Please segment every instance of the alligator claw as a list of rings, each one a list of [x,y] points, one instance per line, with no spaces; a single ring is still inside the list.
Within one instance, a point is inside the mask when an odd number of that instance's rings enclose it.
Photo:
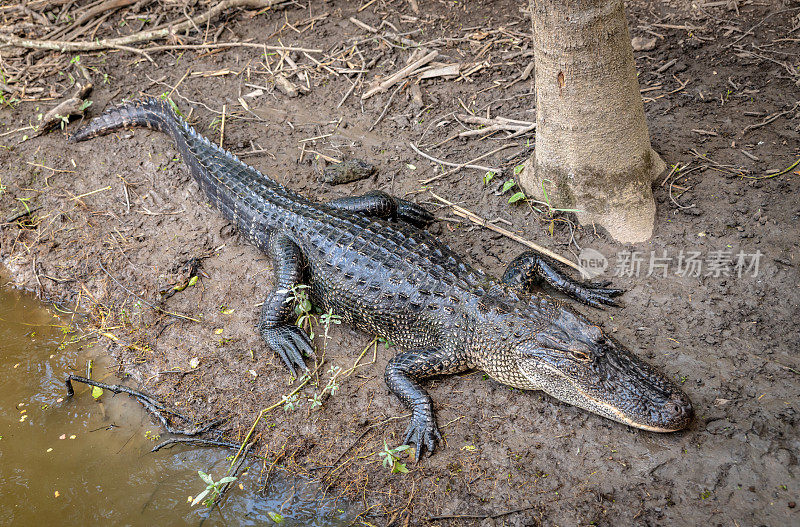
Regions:
[[[598,309],[603,309],[603,304],[618,307],[620,304],[612,297],[622,294],[623,290],[599,288],[592,288],[590,284],[576,284],[566,293],[571,297],[585,304]]]
[[[591,289],[591,292],[601,294],[605,296],[616,296],[621,295],[625,291],[621,289],[610,288],[606,287],[611,284],[611,281],[606,280],[604,281],[595,283],[589,282],[584,282],[580,284],[583,288]]]
[[[623,290],[608,288],[609,282],[581,282],[573,279],[557,267],[554,262],[540,256],[535,256],[534,264],[536,272],[550,286],[572,298],[592,307],[602,309],[602,304],[614,306],[620,305],[612,298],[623,293]]]
[[[287,324],[271,328],[268,328],[263,331],[263,338],[282,360],[289,371],[297,378],[297,370],[308,372],[309,370],[303,359],[303,353],[314,358],[314,352],[310,340],[304,331],[296,326]]]
[[[435,451],[436,443],[443,441],[435,421],[430,412],[427,411],[414,409],[410,424],[405,434],[403,444],[408,445],[415,444],[415,457],[416,461],[420,461],[423,451],[423,446],[428,452],[429,456]]]
[[[435,221],[435,217],[427,210],[418,204],[399,198],[394,197],[397,209],[396,211],[397,218],[413,225],[421,229],[425,228]]]

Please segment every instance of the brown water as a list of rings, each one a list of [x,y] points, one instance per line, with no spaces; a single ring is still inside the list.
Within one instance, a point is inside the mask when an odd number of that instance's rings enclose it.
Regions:
[[[317,489],[306,481],[280,473],[273,478],[264,498],[258,492],[261,486],[256,478],[259,466],[255,465],[252,476],[241,477],[222,507],[210,512],[202,505],[192,508],[187,500],[205,488],[196,471],[203,470],[219,480],[227,469],[230,452],[223,449],[175,447],[156,453],[149,453],[161,431],[139,404],[126,395],[105,393],[95,401],[86,385],[75,384],[75,397],[66,398],[63,380],[68,373],[86,374],[88,360],[93,360],[93,379],[115,384],[119,382],[105,365],[101,349],[70,331],[71,321],[68,315],[55,316],[30,294],[0,286],[0,525],[61,525],[92,521],[115,525],[274,525],[267,513],[278,512],[284,517],[283,525],[351,525],[356,513],[349,511],[343,500],[319,501]]]

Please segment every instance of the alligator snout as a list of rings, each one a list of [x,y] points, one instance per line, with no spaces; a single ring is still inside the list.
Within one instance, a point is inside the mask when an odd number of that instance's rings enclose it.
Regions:
[[[685,428],[692,421],[694,414],[693,406],[687,395],[680,391],[675,391],[664,405],[660,416],[654,416],[656,421],[664,423],[664,431],[676,431]]]

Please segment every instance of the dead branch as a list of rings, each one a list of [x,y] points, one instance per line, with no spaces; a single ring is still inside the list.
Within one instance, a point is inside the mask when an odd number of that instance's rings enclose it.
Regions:
[[[223,0],[207,11],[195,17],[180,23],[168,27],[135,33],[124,37],[94,41],[83,41],[75,42],[65,41],[24,39],[13,35],[0,34],[0,42],[23,48],[52,50],[64,52],[85,51],[93,51],[107,49],[118,49],[144,55],[152,61],[145,51],[132,47],[128,45],[160,39],[200,25],[215,18],[225,11],[230,9],[243,7],[254,8],[271,8],[286,3],[285,0]]]
[[[75,94],[71,97],[63,101],[49,111],[43,116],[40,124],[36,132],[36,136],[41,135],[69,119],[73,115],[82,115],[85,110],[88,106],[84,101],[85,97],[89,94],[93,87],[92,83],[88,82],[79,86]]]
[[[781,117],[787,114],[792,112],[800,106],[800,101],[796,101],[792,107],[784,111],[777,112],[769,116],[759,123],[747,126],[742,131],[743,136],[753,130],[760,128],[769,124]]]
[[[369,90],[362,95],[361,99],[365,100],[374,95],[380,93],[387,91],[390,87],[404,79],[414,74],[415,71],[432,61],[438,55],[438,51],[431,51],[418,60],[412,62],[382,82],[377,86]]]
[[[71,398],[74,394],[74,389],[72,385],[72,381],[79,382],[90,386],[97,387],[116,393],[127,393],[135,398],[160,421],[166,430],[171,434],[191,436],[198,435],[207,431],[223,422],[226,419],[218,419],[207,424],[190,429],[177,429],[170,425],[163,413],[170,413],[184,420],[191,422],[191,419],[168,408],[161,403],[146,394],[123,385],[111,385],[75,375],[68,375],[65,381],[67,389],[67,395]]]
[[[579,271],[583,271],[580,266],[562,256],[543,247],[533,242],[531,242],[517,235],[512,232],[497,226],[491,223],[486,219],[441,197],[434,193],[429,191],[434,198],[451,208],[455,214],[471,221],[483,227],[498,233],[529,247],[534,250],[552,258]]]
[[[409,146],[419,155],[434,162],[447,166],[461,168],[469,168],[476,169],[488,172],[500,173],[502,170],[499,168],[495,168],[478,165],[468,164],[459,164],[441,160],[423,152],[415,145],[409,141]]]
[[[476,124],[486,126],[484,128],[469,130],[460,133],[459,137],[466,137],[476,135],[482,135],[504,130],[514,132],[508,137],[515,137],[531,131],[535,130],[536,126],[535,122],[524,121],[505,118],[504,117],[486,118],[470,115],[458,114],[458,119],[470,124]]]

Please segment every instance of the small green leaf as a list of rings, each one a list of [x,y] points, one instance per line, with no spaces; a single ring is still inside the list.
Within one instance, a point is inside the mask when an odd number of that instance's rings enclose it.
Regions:
[[[193,286],[197,283],[198,279],[198,277],[199,276],[195,275],[191,277],[188,283],[188,286]]]
[[[222,485],[230,483],[237,480],[237,477],[230,476],[226,476],[221,479],[218,483],[218,484]]]
[[[511,204],[523,199],[527,196],[522,192],[517,192],[509,198],[508,203]]]
[[[91,394],[93,398],[97,400],[101,397],[103,393],[103,389],[99,387],[96,386],[92,388]]]
[[[208,495],[210,491],[207,489],[203,491],[192,501],[191,506],[194,506],[201,502],[206,495]]]
[[[213,478],[206,473],[202,471],[198,471],[198,474],[205,483],[209,485],[213,485],[214,483]]]
[[[280,514],[276,512],[270,511],[266,512],[270,518],[274,522],[277,524],[283,523],[284,519],[284,517]]]
[[[508,179],[503,185],[502,189],[502,193],[504,193],[511,189],[515,184],[516,184],[514,179]]]
[[[515,176],[519,174],[524,168],[524,164],[521,164],[514,167],[513,173]]]
[[[488,184],[494,177],[496,175],[495,172],[490,171],[485,174],[483,179],[484,185],[488,185]]]
[[[393,465],[392,472],[393,474],[400,473],[407,473],[409,472],[405,464],[399,462],[395,462],[394,467]]]

